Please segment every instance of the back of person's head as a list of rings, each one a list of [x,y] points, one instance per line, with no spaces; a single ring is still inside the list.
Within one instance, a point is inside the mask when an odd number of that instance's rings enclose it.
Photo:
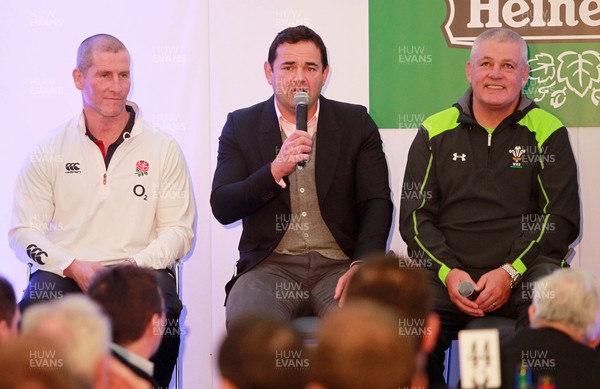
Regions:
[[[371,299],[394,307],[399,313],[402,318],[400,323],[405,325],[405,333],[415,341],[417,347],[426,331],[426,318],[432,311],[432,299],[424,269],[418,268],[409,258],[402,258],[395,255],[381,255],[374,256],[361,265],[349,282],[346,301],[350,302],[359,299]]]
[[[16,302],[14,290],[10,282],[0,275],[0,344],[5,339],[15,336],[17,334],[17,330],[19,317],[19,313]]]
[[[144,334],[149,323],[153,320],[159,320],[164,312],[163,301],[159,288],[157,278],[153,270],[134,266],[123,266],[114,267],[101,272],[91,283],[88,292],[89,296],[100,305],[112,322],[112,341],[122,346],[125,346],[140,339]]]
[[[110,323],[101,311],[100,307],[85,295],[69,295],[61,299],[37,304],[30,307],[24,313],[21,325],[23,334],[46,338],[63,347],[63,351],[65,368],[71,372],[77,380],[85,385],[91,385],[94,381],[102,379],[101,375],[105,373],[110,341]]]
[[[473,55],[478,49],[480,44],[485,41],[504,42],[513,42],[519,44],[520,48],[522,65],[526,65],[527,63],[528,51],[526,42],[518,33],[506,28],[493,28],[485,31],[478,36],[474,41],[470,52],[471,59],[473,59]]]
[[[277,56],[277,48],[281,45],[285,43],[293,44],[304,41],[308,41],[314,43],[320,51],[323,71],[328,67],[327,49],[321,37],[313,30],[303,25],[299,25],[294,27],[289,27],[279,32],[269,47],[268,56],[268,62],[272,68]]]
[[[25,335],[8,340],[0,349],[0,389],[77,389],[90,388],[91,386],[83,383],[73,377],[65,365],[65,357],[63,353],[63,348],[57,345],[47,338],[41,338]]]
[[[80,45],[78,49],[77,55],[76,68],[85,74],[88,68],[93,65],[93,51],[117,53],[121,51],[129,52],[125,46],[120,40],[113,36],[108,34],[96,34],[85,39]]]
[[[530,320],[533,327],[539,326],[545,323],[557,323],[575,331],[584,343],[592,342],[600,336],[600,283],[599,278],[583,269],[568,268],[557,270],[551,274],[536,281],[534,286],[532,303],[533,311]]]
[[[367,299],[348,302],[343,308],[332,312],[325,316],[320,326],[313,365],[313,376],[309,388],[348,389],[396,389],[404,387],[410,383],[416,368],[416,355],[409,339],[399,334],[398,314],[393,308]]]
[[[304,388],[307,373],[310,363],[300,335],[289,324],[274,318],[262,316],[249,316],[232,323],[220,346],[218,358],[219,369],[224,380],[224,387],[228,387],[240,389],[299,389]]]

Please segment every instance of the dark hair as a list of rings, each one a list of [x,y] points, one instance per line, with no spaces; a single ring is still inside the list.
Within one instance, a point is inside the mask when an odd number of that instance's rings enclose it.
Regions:
[[[409,319],[411,323],[425,325],[425,319],[432,310],[432,297],[425,270],[416,266],[413,261],[408,258],[382,254],[374,256],[359,268],[349,282],[347,294],[347,301],[352,301],[356,299],[371,299],[392,307],[397,310],[402,317]],[[416,345],[420,344],[423,332],[418,329],[412,333],[418,334],[415,340]]]
[[[319,329],[314,361],[311,372],[312,380],[321,384],[328,389],[407,388],[416,367],[416,351],[408,337],[399,335],[399,316],[392,307],[369,299],[347,301],[342,309],[332,310],[324,317]]]
[[[5,321],[10,326],[14,317],[17,308],[16,303],[16,299],[15,295],[14,290],[10,282],[6,279],[0,275],[0,321]]]
[[[308,364],[308,356],[305,351],[301,336],[288,324],[277,319],[263,316],[252,315],[236,320],[228,330],[228,334],[221,343],[218,358],[219,368],[222,376],[233,383],[239,389],[277,389],[281,388],[296,389],[302,389],[306,385]]]
[[[303,25],[299,25],[299,26],[287,28],[278,33],[269,48],[268,57],[268,61],[272,69],[277,55],[277,49],[281,44],[288,43],[297,43],[301,41],[308,41],[312,42],[317,46],[321,53],[321,60],[324,70],[328,67],[327,50],[323,41],[317,33],[311,29]]]
[[[114,342],[120,345],[126,345],[141,338],[148,323],[154,314],[160,314],[164,311],[162,298],[154,270],[130,266],[120,265],[102,272],[93,280],[88,291],[89,296],[101,306],[103,310],[110,319],[112,324],[112,337]]]

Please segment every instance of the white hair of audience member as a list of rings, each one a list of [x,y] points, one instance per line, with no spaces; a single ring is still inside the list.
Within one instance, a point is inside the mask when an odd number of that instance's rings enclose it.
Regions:
[[[533,299],[532,303],[535,309],[531,322],[533,326],[541,321],[559,323],[573,330],[586,342],[596,339],[600,334],[600,281],[598,277],[582,269],[567,268],[569,269],[560,269],[534,283]]]
[[[33,334],[51,339],[64,347],[65,367],[85,385],[91,385],[94,381],[96,372],[100,363],[105,363],[109,355],[109,347],[111,336],[111,325],[109,320],[102,312],[100,307],[87,296],[74,294],[66,296],[61,299],[37,304],[27,309],[22,318],[21,326],[23,334]]]

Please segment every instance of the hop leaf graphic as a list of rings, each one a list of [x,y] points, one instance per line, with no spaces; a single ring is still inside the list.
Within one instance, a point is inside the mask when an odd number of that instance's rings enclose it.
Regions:
[[[600,54],[592,50],[588,50],[582,53],[578,53],[571,51],[564,52],[557,57],[560,64],[558,68],[558,81],[566,83],[568,89],[574,92],[580,97],[585,96],[589,90],[593,89],[594,83],[600,82]]]
[[[544,53],[536,54],[534,58],[528,61],[530,65],[530,79],[535,80],[538,84],[543,85],[551,81],[555,77],[556,73],[554,59],[550,54]]]

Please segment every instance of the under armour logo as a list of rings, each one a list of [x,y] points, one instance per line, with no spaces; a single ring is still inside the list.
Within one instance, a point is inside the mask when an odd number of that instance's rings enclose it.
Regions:
[[[79,171],[80,169],[79,167],[80,163],[76,162],[74,163],[69,163],[65,164],[65,167],[66,171],[72,172],[75,171]]]
[[[44,265],[45,263],[46,262],[42,261],[42,256],[48,257],[48,254],[36,245],[34,244],[29,244],[31,245],[27,246],[26,252],[29,258],[41,265]]]
[[[462,161],[466,161],[466,154],[462,153],[460,156],[458,153],[453,153],[453,161],[457,161],[459,158]]]

